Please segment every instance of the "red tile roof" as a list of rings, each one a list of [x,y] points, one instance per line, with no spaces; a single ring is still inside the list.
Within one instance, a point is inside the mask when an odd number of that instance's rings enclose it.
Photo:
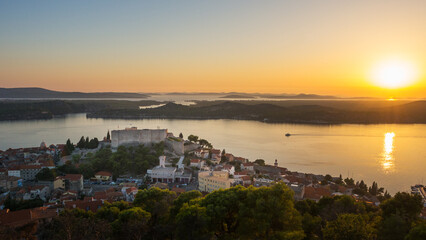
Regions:
[[[302,178],[296,177],[297,176],[287,175],[289,176],[285,176],[284,179],[286,179],[291,183],[303,183],[306,181]]]
[[[235,166],[232,165],[227,164],[223,165],[223,168],[228,170],[233,169],[231,168]]]
[[[70,181],[78,181],[82,179],[82,175],[80,174],[67,174],[64,176],[59,176],[62,177],[64,179],[66,179]]]
[[[103,201],[99,200],[91,201],[75,200],[77,201],[71,201],[65,202],[65,208],[69,209],[78,208],[88,211],[96,212],[97,210],[103,206]]]
[[[95,191],[94,196],[93,198],[97,200],[107,200],[110,202],[115,201],[119,199],[124,197],[123,193],[120,192],[122,191],[115,191],[115,189],[111,188],[104,191],[96,192]]]
[[[40,208],[27,209],[15,211],[3,210],[1,214],[0,215],[0,225],[6,225],[15,227],[24,225],[36,220],[55,217],[57,214],[55,209],[49,209],[46,207],[38,207]]]
[[[133,192],[137,192],[139,190],[135,187],[131,187],[126,189],[126,193],[129,194]]]
[[[100,200],[104,200],[108,198],[107,195],[107,193],[103,191],[99,192],[95,192],[94,195],[94,199]]]
[[[98,175],[104,176],[108,176],[111,177],[112,175],[112,173],[105,171],[100,171],[96,173],[95,176]]]
[[[11,170],[15,170],[30,169],[41,169],[41,166],[39,165],[18,165],[20,166],[15,166],[8,169]]]
[[[243,176],[240,178],[244,181],[249,181],[250,180],[251,182],[251,177],[249,176]]]
[[[246,160],[246,158],[240,157],[234,157],[234,161],[238,161],[245,162]]]
[[[325,196],[331,196],[331,192],[326,188],[320,187],[305,187],[304,197],[305,199],[318,200]]]
[[[221,154],[221,151],[218,149],[211,149],[211,153],[214,154]]]

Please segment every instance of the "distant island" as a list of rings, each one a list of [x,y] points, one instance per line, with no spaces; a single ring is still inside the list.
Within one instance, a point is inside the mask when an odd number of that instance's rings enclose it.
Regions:
[[[63,99],[70,98],[70,99],[77,98],[145,98],[149,97],[149,95],[137,93],[119,92],[95,92],[91,93],[77,92],[67,92],[55,91],[42,88],[0,88],[0,98],[8,98],[12,99],[21,98],[40,98],[44,99],[49,98]]]
[[[285,101],[258,101],[254,100],[238,101],[199,101],[194,105],[186,106],[170,102],[163,102],[147,100],[137,101],[111,100],[5,100],[0,102],[0,120],[15,120],[50,119],[55,116],[73,113],[86,113],[88,118],[123,119],[226,119],[251,120],[275,123],[335,124],[351,123],[358,124],[403,123],[426,123],[426,101],[403,102],[377,101],[332,101],[303,100]],[[158,104],[158,107],[146,108],[140,106],[153,106]]]
[[[66,114],[99,112],[107,110],[112,111],[135,109],[138,109],[142,106],[150,106],[162,103],[160,102],[148,100],[136,101],[114,100],[4,100],[0,102],[0,121],[28,120],[51,119],[56,116],[61,116]]]
[[[297,123],[320,124],[333,124],[352,123],[361,124],[384,123],[426,123],[426,101],[419,101],[402,104],[383,107],[378,107],[346,109],[341,108],[317,105],[307,105],[281,106],[271,103],[266,103],[258,102],[249,104],[245,103],[230,101],[224,102],[216,102],[205,105],[200,104],[188,106],[178,105],[180,104],[169,103],[161,107],[148,109],[123,111],[118,112],[109,110],[88,114],[88,117],[115,118],[157,118],[180,119],[228,119],[251,120],[279,123]]]
[[[226,95],[219,98],[223,98],[236,99],[251,99],[256,97],[246,94],[228,94],[230,95]]]
[[[324,95],[310,94],[306,94],[303,93],[299,94],[260,94],[259,97],[274,99],[338,99],[338,97],[334,96]]]

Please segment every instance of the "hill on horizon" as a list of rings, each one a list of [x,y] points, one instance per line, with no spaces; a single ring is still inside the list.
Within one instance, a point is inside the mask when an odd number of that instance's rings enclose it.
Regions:
[[[55,91],[42,88],[32,87],[34,88],[0,88],[0,98],[146,98],[150,96],[146,94],[123,92],[94,92],[90,93],[78,92],[69,92]]]

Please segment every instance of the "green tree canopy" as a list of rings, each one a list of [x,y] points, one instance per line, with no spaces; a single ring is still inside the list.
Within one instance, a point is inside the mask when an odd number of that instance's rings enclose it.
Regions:
[[[405,238],[405,240],[422,240],[426,239],[426,221],[424,221],[418,224],[413,227]]]
[[[317,205],[318,207],[318,212],[322,219],[329,221],[335,220],[339,215],[352,213],[353,214],[362,214],[366,213],[366,211],[364,203],[356,202],[355,199],[350,196],[342,195],[344,196],[325,197],[321,198]]]
[[[419,219],[419,215],[423,207],[422,200],[420,195],[411,195],[407,193],[402,193],[398,192],[394,197],[384,201],[380,206],[382,212],[383,220],[380,227],[380,239],[402,239],[408,234],[413,223]]]
[[[54,181],[56,176],[56,174],[55,170],[52,170],[48,168],[44,168],[39,172],[37,173],[36,178],[39,181]]]
[[[180,210],[178,215],[176,217],[176,221],[177,225],[176,234],[178,239],[187,240],[201,240],[205,239],[206,240],[211,239],[212,235],[208,228],[209,222],[209,218],[206,211],[206,208],[198,205],[199,204],[190,205],[187,203],[185,203]]]
[[[191,135],[188,136],[188,140],[191,142],[196,143],[198,141],[199,137],[191,134]]]
[[[201,140],[198,140],[198,142],[202,147],[207,148],[211,148],[213,147],[211,143],[210,144],[207,140],[203,139],[199,139]]]
[[[394,198],[384,201],[380,206],[383,212],[383,217],[388,217],[392,215],[398,215],[402,217],[408,221],[412,221],[418,219],[421,211],[423,207],[422,200],[421,196],[416,194],[417,195],[412,195],[408,193],[403,192],[399,192],[395,194]]]
[[[375,229],[370,225],[367,222],[362,215],[356,214],[343,214],[338,216],[336,220],[328,222],[323,232],[324,239],[335,240],[371,240],[376,239]]]
[[[173,201],[173,205],[171,208],[170,213],[173,219],[177,214],[178,214],[181,208],[185,203],[189,203],[191,200],[198,199],[202,197],[202,195],[199,191],[195,190],[187,192],[181,194]]]
[[[199,205],[206,208],[206,212],[210,219],[209,230],[215,234],[220,239],[237,239],[241,237],[243,239],[303,239],[304,236],[302,228],[301,217],[294,207],[293,202],[293,192],[284,184],[277,184],[271,187],[266,187],[256,188],[252,187],[246,188],[239,186],[224,190],[215,191],[209,194],[199,202]]]
[[[267,187],[256,188],[251,186],[245,190],[247,195],[245,200],[241,202],[239,212],[238,214],[239,224],[237,231],[242,238],[275,239],[303,239],[304,235],[302,228],[301,216],[294,207],[293,202],[293,192],[283,183]]]
[[[141,239],[148,234],[148,222],[152,215],[139,207],[134,207],[121,211],[118,216],[118,219],[112,223],[113,232],[117,239],[128,239],[137,240]]]
[[[265,160],[261,159],[257,159],[253,162],[259,165],[260,166],[265,166]]]
[[[139,191],[136,196],[134,202],[134,206],[138,206],[145,210],[151,214],[151,218],[149,223],[151,227],[151,231],[150,234],[153,238],[157,238],[164,235],[169,233],[172,229],[169,223],[169,217],[170,209],[174,200],[176,197],[176,193],[168,190],[164,190],[155,187]]]

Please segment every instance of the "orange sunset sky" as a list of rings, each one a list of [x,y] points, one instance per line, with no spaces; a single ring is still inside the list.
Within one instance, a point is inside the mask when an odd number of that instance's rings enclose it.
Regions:
[[[0,87],[39,87],[63,91],[196,92],[227,92],[302,93],[329,94],[341,96],[358,96],[412,98],[425,98],[426,91],[426,1],[420,0],[400,1],[348,1],[329,0],[319,1],[144,1],[72,1],[68,2],[50,1],[0,1]],[[377,81],[374,74],[380,64],[392,59],[410,66],[410,74],[403,69],[396,88],[389,88],[389,84]],[[385,76],[400,74],[386,68]]]

